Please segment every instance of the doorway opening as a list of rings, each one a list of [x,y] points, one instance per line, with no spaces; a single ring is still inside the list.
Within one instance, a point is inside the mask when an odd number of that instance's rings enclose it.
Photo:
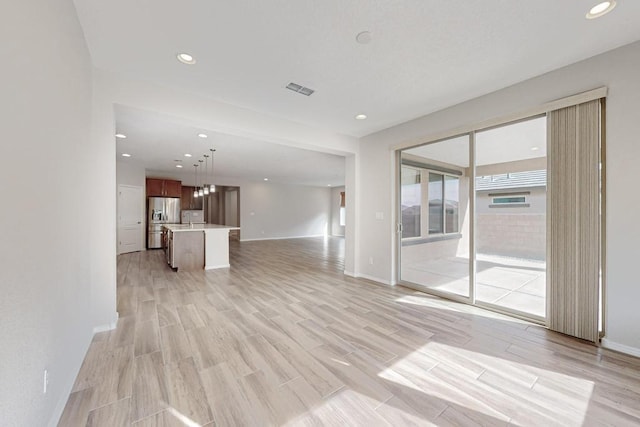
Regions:
[[[204,213],[206,220],[209,224],[216,224],[240,227],[240,187],[236,186],[221,186],[217,185],[215,193],[210,193],[204,206]],[[235,240],[240,240],[240,230],[232,230],[230,233],[230,239]]]

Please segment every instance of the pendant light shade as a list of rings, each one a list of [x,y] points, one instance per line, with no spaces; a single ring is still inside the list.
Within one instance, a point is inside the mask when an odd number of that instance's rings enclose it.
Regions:
[[[204,195],[208,195],[210,191],[209,190],[209,186],[205,183],[208,179],[208,158],[211,157],[207,154],[204,154],[205,162],[205,171],[204,178],[203,183],[204,181],[203,187],[203,191]]]
[[[204,191],[202,187],[200,187],[198,189],[198,184],[196,182],[196,187],[198,190],[198,195],[202,197],[203,195],[204,197]],[[200,165],[201,166],[204,161],[204,160],[201,159],[197,161],[199,161]],[[205,178],[206,180],[206,176],[205,174]]]
[[[211,170],[211,181],[209,182],[213,182],[214,166],[214,154],[216,150],[212,148],[210,149],[211,155],[211,161],[212,165]],[[210,183],[209,188],[210,193],[215,193],[216,189],[215,185]]]
[[[197,170],[198,164],[194,164],[194,191],[193,196],[194,198],[198,198],[199,196],[198,187]]]

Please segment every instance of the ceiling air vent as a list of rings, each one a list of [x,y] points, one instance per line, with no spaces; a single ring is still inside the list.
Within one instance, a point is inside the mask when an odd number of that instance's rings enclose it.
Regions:
[[[288,89],[306,96],[309,96],[315,92],[311,89],[292,82],[285,87]]]

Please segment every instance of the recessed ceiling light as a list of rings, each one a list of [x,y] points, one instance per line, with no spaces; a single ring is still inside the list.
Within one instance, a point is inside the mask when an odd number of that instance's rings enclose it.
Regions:
[[[268,178],[264,178],[264,181],[268,181],[269,179]]]
[[[364,120],[368,117],[364,114],[359,114],[355,116],[355,119],[358,120]]]
[[[207,138],[208,136],[208,135],[203,133],[199,133],[197,136],[201,138]]]
[[[184,167],[180,164],[176,164],[175,168],[176,167],[177,168],[181,168]]]
[[[535,151],[539,150],[539,147],[535,146],[533,147],[531,147],[531,151]]]
[[[362,31],[356,35],[356,41],[360,44],[369,44],[372,40],[372,33],[368,31]]]
[[[122,156],[125,157],[131,157],[131,154],[125,153],[123,153]]]
[[[616,5],[616,0],[611,0],[609,1],[605,1],[598,4],[591,8],[589,12],[585,15],[587,19],[594,19],[602,16],[608,13],[614,9]]]
[[[184,157],[192,157],[192,155],[188,153],[184,154]]]
[[[126,135],[119,133],[115,135],[115,137],[121,139],[125,139],[126,137]]]
[[[188,65],[192,65],[196,63],[196,62],[195,58],[191,55],[186,53],[179,53],[178,55],[177,53],[177,58],[180,62]]]
[[[331,184],[327,184],[328,187],[331,187]]]

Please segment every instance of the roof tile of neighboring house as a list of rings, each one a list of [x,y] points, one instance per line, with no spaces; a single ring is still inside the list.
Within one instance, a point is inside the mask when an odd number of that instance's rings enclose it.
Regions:
[[[516,188],[543,187],[546,186],[547,176],[546,170],[533,171],[519,172],[486,176],[478,176],[476,179],[476,191]]]

